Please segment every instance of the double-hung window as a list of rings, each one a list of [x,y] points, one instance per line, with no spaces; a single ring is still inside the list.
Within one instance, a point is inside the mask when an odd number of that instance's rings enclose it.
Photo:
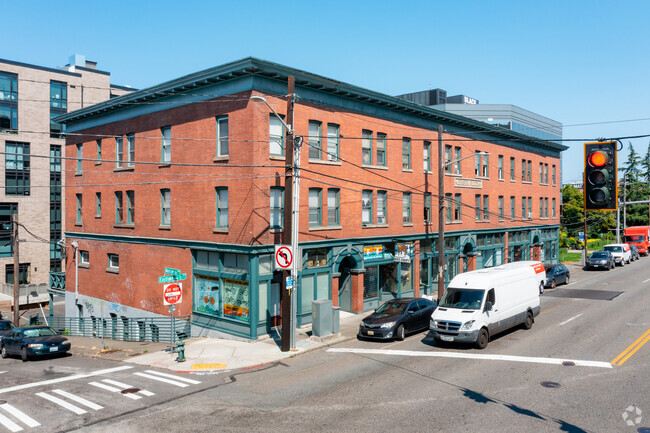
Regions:
[[[482,177],[486,177],[485,178],[489,177],[489,165],[488,161],[489,155],[485,154],[484,154],[482,156]]]
[[[475,197],[475,212],[476,210],[475,219],[477,220],[481,220],[481,212],[482,208],[481,205],[481,196],[480,194],[476,194]]]
[[[127,137],[127,167],[134,167],[135,163],[135,134],[128,134]]]
[[[556,198],[552,198],[552,205],[551,210],[552,214],[552,218],[556,218]]]
[[[444,164],[444,169],[445,173],[451,173],[452,151],[452,146],[450,145],[445,145]]]
[[[498,155],[498,178],[499,180],[503,180],[504,179],[504,175],[503,170],[504,172],[503,163],[503,155]]]
[[[373,208],[372,197],[373,192],[370,190],[362,190],[362,224],[372,224],[372,212]]]
[[[123,215],[123,195],[121,191],[116,191],[115,194],[115,223],[117,224],[121,224],[124,222]]]
[[[330,161],[337,162],[339,157],[339,125],[333,124],[328,124],[327,131],[327,160]]]
[[[539,183],[542,184],[544,183],[544,164],[540,162],[539,165]]]
[[[548,164],[545,164],[544,167],[544,183],[547,184],[548,184]]]
[[[83,145],[84,144],[80,143],[76,145],[77,155],[76,174],[81,174],[82,172],[83,149]]]
[[[100,217],[101,217],[102,206],[101,205],[101,192],[96,192],[96,212],[95,217],[99,218]]]
[[[454,164],[453,164],[455,168],[454,174],[460,175],[461,173],[461,148],[459,147],[455,147],[454,150]]]
[[[216,135],[217,133],[216,142],[216,157],[227,157],[229,154],[229,125],[227,116],[217,117],[216,124]]]
[[[172,127],[169,126],[161,128],[161,162],[165,164],[171,162],[171,128]]]
[[[95,164],[99,165],[100,163],[101,165],[102,153],[102,141],[101,139],[97,139],[96,142],[96,152],[97,156],[96,158],[97,160]]]
[[[409,192],[404,192],[403,195],[403,224],[409,224],[412,222],[411,215],[411,193]]]
[[[445,211],[446,217],[446,222],[449,222],[448,223],[452,221],[453,208],[452,199],[452,194],[450,193],[445,193],[445,201],[446,213]]]
[[[552,185],[555,186],[556,184],[556,167],[554,164],[552,167]]]
[[[8,140],[5,144],[5,195],[30,195],[30,143],[8,142]]]
[[[170,189],[161,189],[161,226],[171,226],[171,194]]]
[[[377,191],[377,224],[387,224],[387,191]]]
[[[216,187],[216,228],[228,229],[228,191],[227,187]]]
[[[270,156],[285,156],[285,137],[284,126],[281,120],[272,113],[269,118],[269,132]]]
[[[425,172],[430,172],[431,170],[431,142],[427,141],[423,141],[423,168]]]
[[[0,130],[18,130],[18,75],[6,72],[0,72]]]
[[[373,140],[372,131],[366,130],[362,130],[362,164],[367,165],[373,165],[373,145],[372,138]]]
[[[133,190],[130,190],[126,191],[127,202],[126,204],[127,206],[126,211],[127,209],[126,216],[126,223],[129,224],[134,224],[134,213],[135,209],[134,196],[134,192]]]
[[[462,218],[462,197],[460,193],[456,193],[455,195],[454,212],[453,219],[456,221],[460,221]]]
[[[522,197],[522,220],[526,220],[527,218],[527,201],[526,197]]]
[[[56,81],[50,81],[50,119],[52,119],[67,112],[67,83]],[[64,138],[65,129],[65,125],[50,120],[50,138]]]
[[[411,138],[404,137],[402,141],[402,166],[403,170],[411,170]]]
[[[511,216],[511,220],[513,220],[513,222],[516,218],[516,213],[515,206],[516,208],[515,200],[515,196],[511,196],[510,198]]]
[[[124,165],[124,154],[123,141],[123,137],[117,137],[115,138],[116,142],[116,168],[122,168]]]
[[[499,211],[498,217],[501,222],[504,218],[504,198],[503,196],[499,196],[498,199],[498,213]]]
[[[318,227],[322,225],[322,192],[321,188],[309,188],[309,227]]]
[[[82,205],[83,203],[82,194],[76,194],[76,223],[78,224],[82,224]]]
[[[283,229],[284,209],[284,187],[271,187],[270,192],[270,229]]]
[[[328,226],[340,226],[339,207],[339,200],[340,189],[328,189],[327,202],[327,222]]]
[[[321,160],[321,122],[313,120],[309,120],[309,136],[308,141],[309,149],[308,151],[309,155],[309,159],[316,160]]]
[[[526,159],[522,160],[522,182],[526,181]]]
[[[510,159],[510,179],[513,183],[515,180],[515,159],[516,158],[512,157]]]
[[[424,202],[423,214],[424,222],[427,223],[431,222],[432,216],[432,212],[431,193],[424,193],[424,194],[423,198]]]
[[[377,145],[377,158],[376,165],[381,166],[386,166],[386,134],[378,132],[376,141]]]
[[[532,161],[529,160],[528,162],[527,169],[527,180],[528,182],[532,182]]]

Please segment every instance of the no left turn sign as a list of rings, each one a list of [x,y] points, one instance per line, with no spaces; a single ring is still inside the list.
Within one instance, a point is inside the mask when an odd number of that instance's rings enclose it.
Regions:
[[[276,269],[289,269],[293,262],[293,252],[290,246],[283,245],[281,246],[275,246],[275,259]]]

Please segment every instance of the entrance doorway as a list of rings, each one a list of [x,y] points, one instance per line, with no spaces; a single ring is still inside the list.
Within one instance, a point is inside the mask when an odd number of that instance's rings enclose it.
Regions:
[[[339,270],[340,275],[339,280],[339,307],[345,311],[351,311],[351,288],[352,284],[350,271],[356,264],[355,260],[349,256],[344,258],[339,266]]]

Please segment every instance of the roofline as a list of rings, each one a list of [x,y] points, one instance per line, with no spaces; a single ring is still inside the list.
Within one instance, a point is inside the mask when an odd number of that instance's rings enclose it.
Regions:
[[[36,65],[19,62],[0,58],[0,63],[5,63],[10,64],[16,66],[34,69],[50,72],[58,73],[71,76],[80,77],[83,75],[81,74],[60,69],[47,67]]]
[[[114,84],[110,84],[110,87],[113,88],[123,90],[136,91],[140,90],[129,86],[127,86]]]
[[[248,57],[235,61],[194,73],[150,87],[123,95],[106,101],[59,116],[55,120],[61,123],[72,123],[97,114],[120,110],[136,103],[170,97],[183,92],[246,76],[260,76],[272,79],[286,81],[287,76],[295,76],[296,87],[301,86],[336,95],[342,98],[347,98],[422,117],[442,123],[452,124],[457,127],[461,127],[504,138],[524,141],[538,146],[560,151],[568,149],[568,146],[535,138],[465,117],[420,105],[392,96],[359,87],[322,76],[253,57]]]

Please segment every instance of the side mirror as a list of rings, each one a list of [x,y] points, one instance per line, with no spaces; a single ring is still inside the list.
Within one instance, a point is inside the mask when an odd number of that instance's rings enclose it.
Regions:
[[[414,314],[414,310],[409,310],[408,309],[407,314],[410,315]]]
[[[486,302],[485,306],[485,310],[488,311],[492,311],[493,307],[493,306],[492,302],[488,301],[489,302]]]

